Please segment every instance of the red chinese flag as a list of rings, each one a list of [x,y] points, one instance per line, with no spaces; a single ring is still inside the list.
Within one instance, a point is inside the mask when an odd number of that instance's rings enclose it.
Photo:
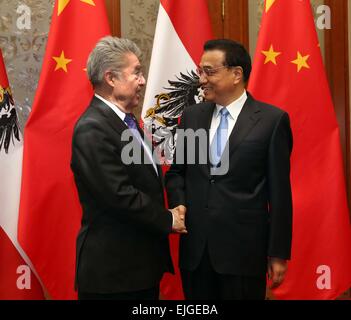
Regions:
[[[74,290],[75,258],[75,245],[81,217],[81,208],[70,168],[71,142],[74,124],[87,106],[93,94],[85,71],[88,55],[99,39],[110,33],[104,0],[58,0],[55,4],[45,57],[38,87],[29,119],[25,128],[23,168],[18,236],[21,244],[31,260],[50,296],[54,299],[71,299],[76,297]]]
[[[294,143],[291,161],[291,175],[293,198],[293,231],[292,256],[284,283],[274,291],[276,297],[282,299],[334,299],[351,286],[351,232],[344,179],[339,130],[324,69],[310,2],[306,0],[266,0],[249,89],[256,98],[284,109],[290,114]]]
[[[191,90],[197,86],[197,78],[195,73],[196,67],[201,58],[204,42],[212,38],[211,25],[206,0],[161,0],[160,3],[147,84],[142,114],[142,119],[145,131],[150,132],[154,129],[161,131],[166,128],[170,130],[176,126],[185,106],[196,102],[195,96],[199,92]],[[177,267],[178,261],[178,235],[174,234],[170,236],[171,249],[176,275],[166,274],[161,283],[161,296],[165,299],[183,299],[183,295],[179,271]],[[174,99],[180,112],[161,111],[158,105],[162,96],[167,96],[169,100],[162,102],[166,104]],[[173,84],[177,82],[180,86],[172,88]],[[152,136],[153,142],[157,141],[158,137]],[[167,171],[167,166],[163,166],[163,171]],[[171,120],[167,125],[165,119]],[[179,90],[181,86],[185,90]]]

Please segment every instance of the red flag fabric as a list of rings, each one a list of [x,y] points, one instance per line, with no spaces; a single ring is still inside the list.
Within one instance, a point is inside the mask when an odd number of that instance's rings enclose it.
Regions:
[[[25,133],[22,182],[18,236],[21,244],[31,260],[51,298],[56,299],[73,299],[77,297],[74,291],[75,257],[75,243],[81,219],[81,208],[70,168],[71,142],[74,124],[89,102],[93,93],[85,71],[88,55],[98,40],[110,32],[103,0],[56,0],[41,74],[31,113],[25,128]]]
[[[30,268],[30,262],[25,255],[17,240],[17,228],[22,166],[23,144],[23,138],[19,128],[18,118],[3,59],[1,49],[0,52],[0,183],[0,269],[0,299],[42,299],[43,295],[40,284]]]
[[[306,0],[266,0],[265,6],[250,83],[248,89],[256,98],[284,109],[289,113],[293,132],[294,146],[291,161],[291,175],[293,198],[293,232],[292,255],[284,283],[273,292],[278,299],[334,299],[351,287],[351,232],[345,187],[339,131],[328,85],[324,69],[310,2]]]
[[[0,300],[41,300],[45,298],[39,282],[27,263],[22,257],[4,230],[0,226],[0,261],[3,261],[0,265]]]
[[[151,138],[160,158],[163,163],[167,164],[171,161],[174,149],[174,133],[185,106],[198,102],[201,98],[198,89],[198,78],[195,71],[202,55],[204,42],[212,38],[212,33],[206,0],[176,0],[161,0],[158,15],[151,60],[142,114],[142,120],[144,128],[147,134],[152,134]],[[178,267],[178,235],[170,235],[172,257],[176,268],[176,276],[166,274],[161,283],[161,294],[163,299],[184,299]],[[166,164],[162,171],[168,170]]]

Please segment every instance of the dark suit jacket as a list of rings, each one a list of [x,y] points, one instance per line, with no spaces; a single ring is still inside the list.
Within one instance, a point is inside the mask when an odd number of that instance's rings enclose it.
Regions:
[[[121,134],[128,126],[115,114],[113,110],[100,100],[94,97],[86,111],[78,121],[74,129],[71,167],[74,173],[75,180],[83,210],[82,224],[77,238],[76,283],[80,292],[105,293],[114,293],[134,291],[151,288],[158,284],[164,272],[168,271],[173,272],[173,268],[169,251],[168,235],[172,228],[172,214],[164,208],[163,187],[160,178],[162,174],[158,166],[159,178],[151,164],[134,164],[126,165],[122,163],[121,155],[122,149],[128,142],[121,141]]]
[[[267,271],[267,256],[290,259],[292,228],[292,202],[290,182],[290,156],[292,148],[292,137],[288,114],[278,108],[256,101],[249,95],[238,118],[235,126],[229,138],[229,155],[228,172],[223,175],[211,175],[209,163],[203,164],[198,162],[199,154],[204,150],[209,150],[208,139],[203,143],[196,143],[195,158],[197,163],[185,165],[174,163],[166,175],[166,185],[170,208],[183,203],[187,208],[186,223],[188,234],[180,236],[180,267],[192,271],[198,266],[207,243],[212,265],[218,273],[238,275],[261,275]],[[180,128],[197,130],[204,127],[208,135],[215,104],[207,102],[189,107],[183,113]],[[189,160],[189,149],[181,143],[177,144],[176,155],[185,150],[185,162]]]

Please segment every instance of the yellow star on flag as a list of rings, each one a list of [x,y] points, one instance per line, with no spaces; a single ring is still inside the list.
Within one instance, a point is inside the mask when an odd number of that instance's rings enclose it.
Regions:
[[[271,45],[269,51],[261,51],[263,55],[265,55],[266,58],[264,64],[268,64],[266,63],[271,62],[276,65],[277,65],[276,59],[280,54],[281,56],[281,52],[275,52],[273,48],[273,45]]]
[[[265,9],[266,13],[270,10],[271,6],[275,3],[276,0],[267,0],[266,3],[266,8]]]
[[[87,4],[95,6],[95,4],[93,0],[81,0],[81,2],[87,3]]]
[[[58,16],[60,16],[60,15],[64,10],[71,0],[58,0]],[[90,5],[95,6],[94,0],[79,0],[82,2]]]
[[[297,65],[298,72],[300,72],[302,68],[307,68],[309,69],[310,67],[307,62],[308,58],[309,60],[310,55],[302,56],[300,52],[298,50],[297,55],[297,59],[290,62]]]
[[[66,7],[70,1],[71,0],[58,0],[58,15],[59,17],[62,12]]]
[[[71,59],[66,59],[65,54],[64,56],[64,51],[62,51],[60,57],[53,57],[57,64],[55,70],[56,71],[60,69],[63,69],[67,74],[67,65],[73,60]]]

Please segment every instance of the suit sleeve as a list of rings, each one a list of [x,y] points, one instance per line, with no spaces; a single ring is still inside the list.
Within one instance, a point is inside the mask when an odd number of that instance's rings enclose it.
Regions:
[[[172,229],[172,214],[167,210],[161,204],[154,201],[145,193],[135,188],[132,184],[121,158],[121,150],[116,145],[116,141],[110,137],[102,124],[95,120],[90,119],[81,123],[76,127],[73,138],[71,167],[76,176],[82,184],[88,188],[92,196],[96,198],[102,207],[108,207],[110,212],[112,208],[116,214],[116,218],[124,221],[128,221],[153,231],[164,234],[170,233]]]
[[[290,158],[293,142],[288,113],[284,113],[277,122],[271,138],[268,154],[268,176],[269,198],[270,223],[268,249],[268,256],[286,259],[290,259],[291,253],[292,229],[292,198],[290,180]]]
[[[175,152],[173,158],[173,162],[170,168],[166,173],[165,178],[165,182],[169,207],[173,208],[179,205],[186,205],[185,196],[185,191],[186,155],[186,144],[185,137],[183,133],[184,132],[186,112],[184,112],[177,130],[177,136],[176,147]]]

